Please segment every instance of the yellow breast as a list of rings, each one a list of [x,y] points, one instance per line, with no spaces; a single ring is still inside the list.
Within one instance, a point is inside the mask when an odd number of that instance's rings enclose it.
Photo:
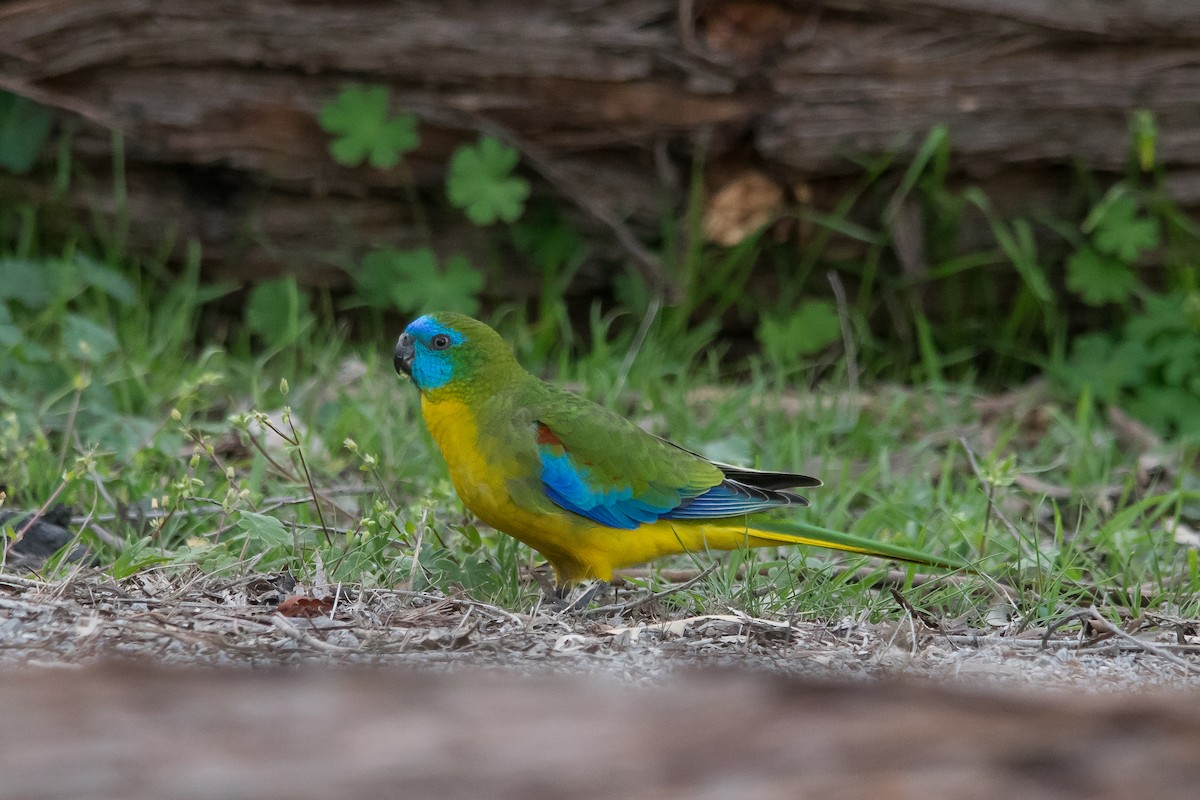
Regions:
[[[422,399],[422,412],[426,425],[449,467],[452,480],[460,497],[471,510],[485,519],[505,501],[505,497],[498,496],[497,489],[503,485],[501,467],[494,458],[486,458],[479,446],[478,429],[475,416],[465,404],[456,400],[433,402]]]
[[[648,561],[670,553],[703,552],[708,548],[727,549],[747,543],[744,526],[705,525],[690,521],[664,520],[632,530],[610,528],[558,508],[546,501],[538,509],[518,503],[512,496],[511,481],[522,473],[516,458],[512,454],[486,452],[480,445],[477,417],[464,402],[448,399],[435,402],[422,399],[422,413],[427,426],[448,465],[453,484],[461,500],[483,522],[528,544],[552,562],[561,583],[569,583],[588,578],[611,579],[613,569]]]
[[[434,402],[422,398],[422,413],[426,424],[449,468],[451,479],[460,498],[469,509],[485,523],[528,544],[549,560],[562,580],[574,581],[587,577],[610,577],[609,557],[594,545],[588,531],[595,526],[585,519],[550,506],[540,509],[520,504],[512,497],[511,482],[521,469],[512,455],[487,452],[480,445],[477,418],[468,406],[460,401],[447,399]]]
[[[487,452],[481,447],[477,418],[467,405],[458,400],[423,401],[422,412],[427,426],[446,462],[457,493],[467,507],[489,525],[523,540],[529,541],[518,529],[530,527],[529,515],[516,506],[509,490],[509,480],[517,473],[513,457],[502,453]]]

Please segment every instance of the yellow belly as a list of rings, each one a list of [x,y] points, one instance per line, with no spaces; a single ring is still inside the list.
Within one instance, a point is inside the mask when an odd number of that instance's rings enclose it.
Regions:
[[[739,519],[716,523],[663,520],[630,530],[607,527],[547,503],[540,508],[526,508],[513,499],[510,480],[521,469],[515,457],[482,452],[474,413],[458,400],[422,401],[422,413],[428,428],[447,463],[455,489],[465,505],[485,523],[524,542],[547,558],[555,569],[559,582],[566,585],[587,578],[611,580],[613,570],[672,554],[780,543],[758,540]]]

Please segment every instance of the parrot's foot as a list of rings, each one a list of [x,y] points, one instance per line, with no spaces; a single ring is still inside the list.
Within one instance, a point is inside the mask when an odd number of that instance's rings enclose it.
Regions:
[[[573,613],[581,611],[611,587],[609,582],[600,580],[584,590],[574,599],[569,598],[570,590],[565,586],[559,586],[555,588],[553,595],[546,594],[546,604],[563,613]]]

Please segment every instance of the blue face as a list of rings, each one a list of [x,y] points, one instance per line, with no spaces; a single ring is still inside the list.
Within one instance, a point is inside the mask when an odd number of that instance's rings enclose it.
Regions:
[[[397,342],[394,359],[396,369],[409,375],[421,391],[435,390],[449,383],[454,378],[454,348],[466,340],[461,332],[437,322],[432,316],[425,315],[409,324]]]

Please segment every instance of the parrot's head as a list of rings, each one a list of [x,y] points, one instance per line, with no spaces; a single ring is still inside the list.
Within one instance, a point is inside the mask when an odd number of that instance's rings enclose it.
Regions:
[[[495,388],[498,380],[521,373],[510,348],[498,333],[485,324],[465,315],[453,312],[440,312],[422,316],[410,323],[398,339],[394,354],[394,364],[397,371],[409,375],[422,393],[439,390],[475,386],[486,390]]]

